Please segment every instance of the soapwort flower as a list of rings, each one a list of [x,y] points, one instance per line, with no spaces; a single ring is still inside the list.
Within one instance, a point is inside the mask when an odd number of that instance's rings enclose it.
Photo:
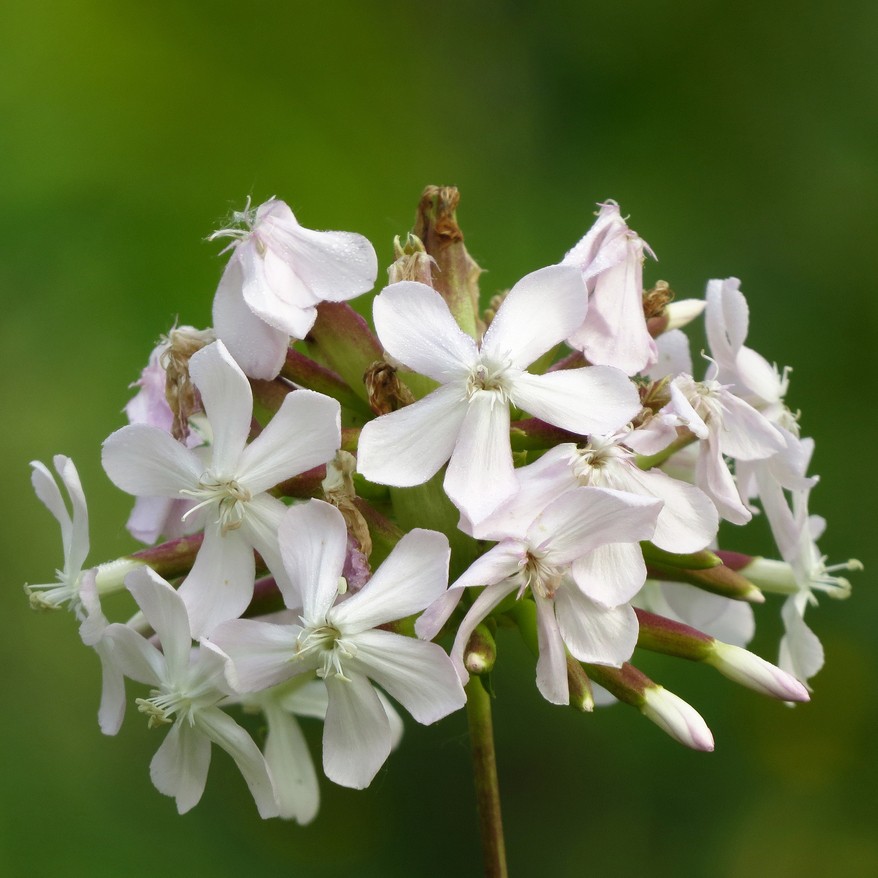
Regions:
[[[289,508],[280,525],[280,546],[287,574],[302,598],[301,624],[286,625],[256,620],[233,620],[215,628],[209,639],[231,659],[227,673],[234,690],[245,693],[276,685],[295,675],[316,671],[329,692],[322,749],[325,774],[338,784],[356,788],[367,787],[391,751],[393,736],[387,713],[371,682],[377,683],[419,722],[430,724],[465,705],[465,694],[451,663],[441,647],[385,630],[378,627],[421,611],[446,590],[450,550],[445,535],[418,528],[406,534],[359,592],[345,598],[346,585],[341,577],[347,546],[347,532],[341,512],[321,500]]]
[[[278,483],[331,459],[340,445],[340,408],[336,400],[305,389],[289,393],[277,413],[258,437],[248,444],[252,411],[252,393],[247,379],[220,340],[198,351],[190,360],[191,378],[201,395],[213,439],[209,448],[190,450],[159,428],[145,424],[133,424],[116,431],[104,442],[102,459],[107,474],[118,487],[134,495],[192,499],[196,504],[187,515],[199,515],[204,527],[204,539],[194,565],[179,590],[190,612],[194,635],[201,636],[217,623],[239,616],[251,600],[255,573],[253,550],[257,550],[283,589],[288,587],[277,548],[277,525],[287,507],[266,492]]]
[[[137,698],[138,709],[149,717],[150,728],[169,724],[171,728],[151,762],[150,776],[158,791],[175,798],[179,813],[185,813],[199,802],[205,786],[213,742],[225,750],[233,758],[249,787],[261,817],[278,816],[278,806],[263,755],[250,736],[219,706],[231,695],[224,677],[225,658],[205,644],[193,650],[188,614],[182,598],[174,588],[149,568],[142,568],[127,575],[126,585],[158,638],[162,650],[128,626],[113,622],[104,635],[112,642],[114,659],[127,678],[152,687],[148,698]]]
[[[213,317],[217,335],[226,345],[246,374],[256,378],[275,378],[283,364],[290,338],[303,339],[316,320],[316,306],[322,301],[343,302],[372,288],[377,275],[377,255],[368,240],[357,233],[309,230],[301,226],[286,202],[273,198],[252,210],[248,202],[244,210],[233,214],[233,227],[221,229],[209,236],[209,240],[227,237],[233,239],[227,248],[232,254],[221,279],[213,304]]]
[[[469,521],[478,523],[514,492],[517,486],[509,439],[511,404],[553,425],[580,434],[611,432],[626,423],[641,409],[637,391],[622,371],[606,365],[534,374],[525,371],[529,365],[568,336],[582,321],[587,307],[578,270],[568,266],[553,266],[531,273],[516,284],[501,305],[479,345],[459,328],[441,296],[428,286],[415,282],[399,282],[384,289],[374,302],[375,327],[386,352],[406,366],[439,382],[440,386],[423,399],[365,424],[360,439],[357,468],[368,480],[395,486],[413,486],[427,481],[450,458],[444,481],[445,491]]]

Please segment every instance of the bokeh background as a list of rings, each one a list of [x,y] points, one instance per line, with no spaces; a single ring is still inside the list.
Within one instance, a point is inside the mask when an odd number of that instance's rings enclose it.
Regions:
[[[121,411],[154,340],[175,321],[205,326],[223,261],[203,238],[246,198],[285,197],[307,227],[360,231],[373,241],[386,267],[394,235],[408,231],[424,184],[455,184],[463,191],[459,215],[471,251],[483,266],[486,296],[560,257],[590,225],[595,201],[614,197],[661,259],[647,266],[646,280],[667,279],[681,297],[700,296],[709,277],[740,276],[752,310],[750,344],[773,361],[794,366],[790,402],[817,443],[812,509],[830,522],[820,546],[834,562],[857,556],[866,563],[850,602],[825,601],[809,617],[828,653],[810,705],[792,710],[734,686],[707,669],[645,658],[642,667],[702,710],[718,741],[714,755],[690,753],[623,705],[587,717],[540,701],[527,658],[512,638],[502,638],[496,707],[499,761],[512,874],[567,876],[871,876],[878,874],[876,708],[875,396],[876,292],[873,271],[878,213],[878,7],[871,3],[589,2],[250,2],[11,0],[0,7],[0,329],[5,510],[0,527],[2,696],[0,803],[0,872],[12,876],[132,876],[167,874],[342,876],[478,875],[480,858],[463,715],[426,729],[410,724],[404,743],[367,792],[355,793],[324,782],[322,811],[310,828],[259,820],[245,787],[225,754],[216,753],[203,802],[184,818],[149,784],[148,763],[160,739],[133,710],[118,738],[104,739],[96,726],[99,662],[80,645],[70,615],[31,613],[21,583],[48,580],[61,559],[57,527],[30,490],[28,461],[68,453],[78,464],[90,505],[95,563],[134,548],[123,527],[131,499],[112,488],[99,466],[99,443],[124,421]],[[760,610],[756,651],[776,655],[778,600]],[[726,532],[728,547],[770,552],[765,527]],[[316,751],[320,728],[308,727]]]

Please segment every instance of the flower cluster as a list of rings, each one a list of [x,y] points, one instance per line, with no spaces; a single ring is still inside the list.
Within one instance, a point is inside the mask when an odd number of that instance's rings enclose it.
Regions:
[[[432,723],[465,706],[471,683],[494,669],[497,627],[516,628],[534,652],[536,685],[547,701],[584,710],[614,698],[632,705],[674,738],[695,749],[712,750],[713,736],[696,710],[631,664],[636,649],[657,651],[710,665],[732,680],[787,702],[808,700],[808,681],[823,665],[822,648],[803,617],[819,596],[846,597],[850,586],[837,572],[858,564],[827,565],[816,546],[823,523],[808,513],[813,445],[784,401],[790,378],[746,345],[749,310],[736,278],[708,281],[706,300],[675,302],[665,282],[643,291],[643,262],[652,252],[610,201],[601,205],[594,226],[558,263],[533,271],[480,312],[476,267],[455,230],[456,192],[430,187],[422,198],[415,233],[397,245],[389,283],[372,300],[373,329],[346,301],[373,288],[377,274],[376,252],[360,234],[306,230],[277,198],[234,215],[232,226],[210,236],[231,238],[231,254],[214,299],[212,331],[175,327],[153,352],[127,408],[129,422],[104,441],[102,463],[112,483],[137,499],[127,528],[146,548],[90,569],[87,505],[74,463],[60,455],[53,462],[70,504],[47,466],[33,463],[33,488],[61,526],[65,560],[55,583],[25,586],[35,608],[70,607],[103,668],[100,729],[115,735],[126,712],[126,680],[145,687],[134,703],[152,727],[170,727],[151,763],[151,780],[185,812],[200,800],[214,743],[234,758],[262,816],[310,821],[319,807],[317,776],[297,716],[323,720],[323,773],[336,784],[367,787],[403,735],[398,706],[420,723]],[[778,667],[745,650],[764,591],[784,595]],[[765,559],[717,547],[720,520],[740,526],[763,514],[776,540],[779,559]],[[710,350],[705,375],[697,380],[683,326],[704,314]],[[233,717],[256,712],[263,716],[264,741]]]

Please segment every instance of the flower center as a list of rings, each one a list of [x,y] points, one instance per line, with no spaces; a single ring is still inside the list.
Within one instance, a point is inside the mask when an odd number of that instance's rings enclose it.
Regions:
[[[633,455],[613,442],[603,442],[593,437],[586,446],[577,450],[572,461],[572,467],[573,473],[581,485],[607,485],[609,481],[608,477],[612,468],[624,460],[630,459]]]
[[[343,660],[356,656],[356,646],[350,641],[344,639],[341,633],[335,626],[324,624],[304,628],[297,638],[295,658],[301,659],[318,654],[323,665],[315,671],[317,676],[323,679],[334,677],[349,681],[348,677],[344,675]]]
[[[183,515],[184,520],[198,510],[207,507],[215,507],[217,511],[217,521],[223,534],[241,527],[246,513],[246,505],[252,498],[251,492],[242,486],[234,479],[219,479],[208,473],[201,477],[197,490],[181,489],[180,493],[198,501],[195,506]]]
[[[139,711],[148,717],[148,727],[151,729],[163,724],[171,724],[174,714],[178,712],[191,716],[193,706],[191,700],[178,691],[166,691],[158,689],[152,689],[149,698],[137,698],[135,702]]]
[[[544,598],[552,598],[560,584],[563,577],[564,570],[546,560],[546,553],[531,549],[527,554],[521,571],[522,579],[522,584],[519,594],[519,598],[526,587],[530,587],[533,593]]]
[[[488,391],[497,394],[501,401],[506,402],[509,397],[509,364],[498,364],[484,361],[480,361],[472,370],[467,380],[466,390],[469,400],[479,391]]]

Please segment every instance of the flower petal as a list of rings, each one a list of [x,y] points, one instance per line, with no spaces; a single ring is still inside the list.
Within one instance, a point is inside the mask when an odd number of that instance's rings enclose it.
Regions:
[[[216,476],[225,477],[237,475],[238,463],[250,431],[253,403],[249,382],[222,342],[218,341],[201,349],[192,356],[189,365],[190,376],[201,395],[205,412],[210,423],[212,432],[211,451],[211,469]]]
[[[244,538],[240,531],[233,530],[223,533],[217,524],[209,523],[205,530],[204,540],[191,571],[178,590],[188,609],[193,637],[200,638],[221,622],[241,616],[252,598],[255,576],[255,565],[252,548]]]
[[[102,462],[107,475],[116,486],[134,496],[158,496],[179,497],[181,489],[194,489],[205,468],[196,454],[177,442],[168,434],[154,426],[134,424],[126,426],[116,431],[104,441],[102,449]]]
[[[278,806],[269,774],[262,754],[248,733],[229,716],[218,708],[204,708],[194,714],[196,729],[227,752],[232,757],[250,789],[260,815],[264,819],[278,815]]]
[[[361,790],[368,786],[389,755],[391,748],[390,728],[386,713],[373,686],[366,677],[353,672],[347,680],[334,676],[326,680],[329,702],[324,728],[323,745],[323,764],[325,774],[337,784]]]
[[[646,569],[639,543],[625,542],[623,543],[611,543],[599,546],[573,563],[571,573],[576,583],[584,594],[597,603],[605,607],[616,607],[632,599],[642,589],[646,576]]]
[[[197,729],[187,722],[177,721],[163,741],[150,763],[150,778],[160,793],[176,798],[178,814],[186,813],[199,802],[205,787],[211,754],[210,741]]]
[[[612,608],[603,607],[592,601],[570,582],[555,592],[555,611],[564,642],[572,655],[580,661],[618,667],[630,658],[636,645],[639,629],[638,621],[633,609],[627,604]]]
[[[639,393],[623,371],[608,366],[590,366],[577,369],[560,370],[540,375],[522,374],[516,378],[510,395],[515,405],[546,422],[583,435],[594,433],[610,433],[628,423],[641,409]]]
[[[508,404],[495,392],[481,390],[475,392],[471,399],[454,448],[444,481],[445,490],[450,498],[472,523],[476,524],[496,509],[501,502],[515,492],[517,485],[513,465],[509,434],[510,417]]]
[[[242,293],[243,280],[239,262],[233,257],[225,269],[213,302],[213,322],[217,337],[221,339],[244,373],[251,377],[270,380],[277,376],[284,362],[290,339],[290,334],[267,323],[254,313],[245,303]],[[312,325],[317,313],[311,308],[311,312],[303,312],[303,321],[310,317]]]
[[[319,788],[312,758],[299,724],[291,714],[282,709],[272,699],[266,699],[261,705],[267,721],[268,731],[265,743],[265,759],[275,785],[275,791],[279,807],[279,816],[288,819],[295,819],[301,826],[310,823],[316,815],[319,807]]]
[[[259,436],[243,450],[236,478],[255,494],[265,491],[284,480],[332,459],[341,443],[340,406],[336,400],[311,390],[299,389],[287,395],[278,411]]]
[[[404,535],[372,577],[360,591],[334,607],[330,614],[332,622],[347,632],[356,633],[418,613],[442,595],[447,588],[450,553],[448,537],[435,531],[417,528]]]
[[[341,513],[333,505],[314,499],[305,504],[290,507],[283,516],[278,533],[283,564],[294,590],[302,597],[303,616],[308,624],[321,625],[338,594],[339,579],[342,574],[347,546],[347,530]]]
[[[572,266],[555,265],[532,272],[516,283],[505,298],[485,334],[481,346],[481,356],[502,362],[509,362],[514,366],[523,369],[568,337],[585,319],[587,304],[587,295],[580,271]]]
[[[552,600],[535,595],[537,614],[537,629],[539,649],[539,655],[536,668],[536,682],[539,691],[548,702],[555,704],[569,704],[569,685],[567,676],[566,653]]]
[[[369,630],[355,635],[356,655],[350,661],[352,666],[378,684],[420,723],[431,724],[464,706],[466,698],[457,674],[448,656],[439,645],[381,630]]]
[[[412,281],[404,281],[387,286],[374,300],[373,313],[376,331],[386,351],[409,368],[442,383],[464,377],[478,362],[478,352],[474,341],[458,326],[441,296],[427,285]]]
[[[416,403],[377,418],[364,426],[360,436],[358,452],[358,471],[367,479],[376,483],[403,487],[421,484],[433,476],[451,455],[467,411],[467,407],[462,384],[456,383],[440,387]]]
[[[150,625],[158,636],[171,679],[182,679],[189,665],[192,642],[187,611],[183,599],[173,587],[149,567],[142,567],[126,575],[125,583]]]
[[[217,626],[211,631],[208,642],[219,648],[229,660],[225,670],[229,685],[238,693],[256,692],[278,684],[305,670],[304,663],[295,662],[297,638],[302,628],[295,625],[282,625],[250,619],[233,619]]]

